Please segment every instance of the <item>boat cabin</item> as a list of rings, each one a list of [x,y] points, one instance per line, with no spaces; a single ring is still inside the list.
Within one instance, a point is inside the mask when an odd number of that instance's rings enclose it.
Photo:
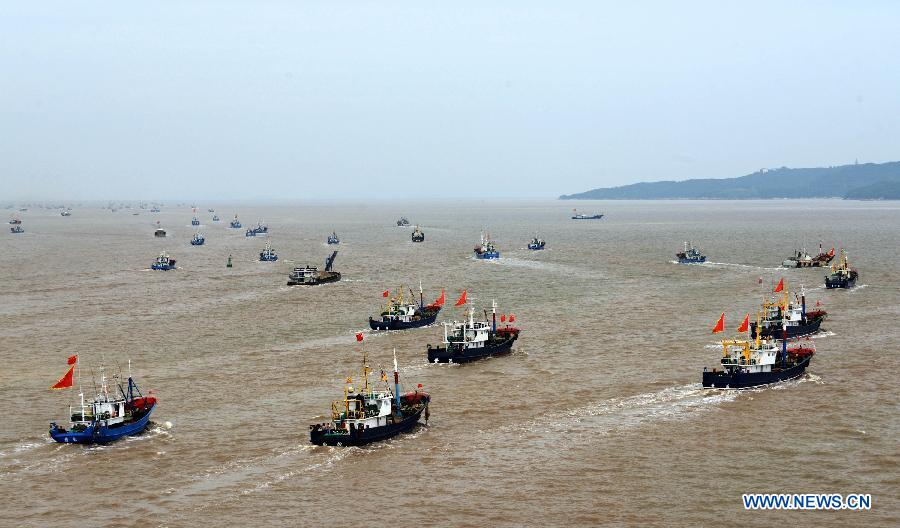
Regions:
[[[723,356],[720,362],[725,370],[731,372],[737,370],[748,373],[771,372],[780,351],[774,341],[765,340],[756,345],[744,340],[722,340]]]

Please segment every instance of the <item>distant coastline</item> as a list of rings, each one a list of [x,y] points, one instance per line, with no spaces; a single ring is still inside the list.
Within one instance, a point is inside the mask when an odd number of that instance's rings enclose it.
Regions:
[[[854,200],[900,200],[900,162],[889,162],[880,164],[869,163],[817,168],[791,168],[765,169],[740,177],[720,179],[695,179],[680,181],[668,181],[646,182],[616,187],[594,189],[585,192],[560,196],[559,200],[611,200],[708,199],[712,200],[818,198],[838,198]]]

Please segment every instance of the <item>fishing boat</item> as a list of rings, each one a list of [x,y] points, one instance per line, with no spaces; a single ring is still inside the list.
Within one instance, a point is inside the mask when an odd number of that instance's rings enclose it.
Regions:
[[[412,242],[416,243],[420,242],[424,242],[425,238],[424,234],[417,225],[411,235]]]
[[[596,213],[594,214],[585,214],[577,213],[577,209],[573,209],[573,215],[571,218],[575,220],[581,220],[600,219],[605,215]]]
[[[119,375],[113,378],[115,387],[111,391],[104,372],[104,368],[100,366],[100,385],[97,395],[86,402],[83,391],[80,395],[80,403],[69,407],[70,424],[68,430],[51,421],[49,434],[53,440],[59,443],[98,444],[108,443],[126,436],[136,435],[144,431],[157,404],[157,400],[151,390],[148,396],[143,395],[129,372],[126,384],[121,383]],[[53,388],[58,389],[73,387],[73,377],[77,361],[77,355],[69,359],[71,367],[67,373]]]
[[[496,248],[492,240],[482,232],[480,244],[476,245],[474,249],[474,255],[476,259],[481,259],[488,260],[500,258],[500,252]]]
[[[545,241],[539,237],[535,236],[531,240],[528,245],[528,249],[533,250],[543,250],[545,247]]]
[[[327,244],[331,245],[335,245],[340,243],[340,241],[338,237],[334,231],[332,234],[328,236],[327,240]]]
[[[818,308],[807,312],[807,306],[805,293],[801,291],[801,294],[792,301],[782,278],[775,289],[775,293],[782,293],[781,298],[765,299],[762,308],[762,320],[758,323],[751,323],[751,336],[755,337],[759,328],[760,337],[778,339],[799,337],[813,334],[819,331],[821,324],[827,317],[827,311]]]
[[[369,316],[369,326],[374,330],[399,330],[422,327],[434,323],[444,303],[445,297],[443,290],[439,299],[428,305],[424,305],[422,287],[420,283],[418,304],[410,291],[410,301],[404,298],[404,287],[398,288],[399,295],[390,297],[383,309],[378,321]],[[383,296],[388,297],[390,291],[384,291]]]
[[[835,255],[835,250],[833,247],[828,253],[824,252],[821,243],[819,245],[819,253],[814,257],[809,255],[805,249],[797,251],[796,256],[793,256],[783,261],[781,266],[788,268],[798,268],[823,267],[831,262]]]
[[[220,220],[221,219],[217,216],[219,215],[213,215],[212,220],[214,222],[219,222]]]
[[[814,346],[809,342],[788,347],[788,339],[782,339],[779,347],[777,340],[764,338],[757,335],[754,340],[736,338],[722,340],[723,355],[720,361],[721,368],[704,368],[702,376],[702,386],[706,388],[727,389],[740,389],[760,386],[797,378],[805,372],[815,351]],[[749,331],[749,314],[739,329],[739,333]],[[713,331],[724,331],[724,313]],[[757,313],[757,328],[760,324],[760,314]]]
[[[157,257],[151,265],[151,269],[156,270],[160,270],[164,271],[176,269],[176,260],[169,257],[167,253],[163,252]]]
[[[191,240],[190,243],[195,246],[200,246],[205,244],[205,238],[202,233],[196,233]]]
[[[237,214],[235,214],[234,218],[230,223],[230,228],[238,229],[242,227],[242,225],[238,218]]]
[[[21,225],[16,225],[10,228],[10,232],[13,234],[19,234],[24,233],[24,230]]]
[[[63,217],[68,217],[72,215],[71,211],[69,210],[65,210],[60,213],[60,215]]]
[[[255,227],[247,230],[246,236],[266,235],[268,231],[268,226],[260,223]]]
[[[245,237],[255,237],[257,234],[255,230],[255,229],[250,228],[252,229],[247,229],[245,233]]]
[[[22,222],[20,218],[16,217],[12,217],[9,221],[8,223],[11,225],[18,225],[22,224]]]
[[[161,222],[157,221],[157,228],[154,233],[154,236],[159,238],[166,237],[167,235],[166,231],[162,228],[161,229],[160,223]]]
[[[216,211],[212,208],[208,208],[208,212],[210,213],[214,213]]]
[[[333,251],[330,257],[326,258],[324,271],[320,271],[314,266],[295,267],[289,275],[287,286],[302,285],[317,285],[326,283],[339,281],[341,278],[341,272],[332,271],[332,267],[338,251]]]
[[[161,211],[159,207],[155,206],[153,206],[150,211],[152,213],[158,213]]]
[[[267,241],[264,249],[259,254],[259,261],[264,262],[273,262],[278,260],[278,257],[275,251],[271,247],[269,242]]]
[[[475,321],[474,316],[474,311],[471,306],[467,307],[465,319],[460,322],[456,321],[442,323],[444,330],[443,346],[427,345],[427,355],[429,363],[464,363],[510,352],[513,344],[518,338],[520,330],[508,324],[501,328],[497,328],[497,304],[494,300],[492,304],[492,315],[490,321]],[[466,303],[466,295],[465,291],[456,305],[460,306]],[[511,315],[509,321],[513,322],[515,318]]]
[[[683,264],[704,263],[707,257],[701,253],[699,249],[693,247],[692,242],[684,242],[684,248],[682,252],[675,253],[679,263]]]
[[[197,217],[193,217],[191,221],[191,225],[194,226],[199,226],[200,224],[200,222],[198,218]]]
[[[352,377],[348,377],[344,390],[344,399],[333,401],[331,409],[331,422],[310,424],[310,440],[312,444],[334,446],[359,446],[391,438],[412,429],[424,414],[426,425],[430,416],[429,405],[431,396],[423,391],[421,383],[416,390],[401,393],[399,371],[395,349],[394,354],[394,380],[393,391],[388,384],[388,375],[383,370],[381,379],[385,386],[381,389],[369,387],[369,375],[372,371],[368,365],[365,352],[363,359],[363,387],[357,391],[352,386]]]
[[[410,225],[410,221],[405,217],[401,217],[398,221],[397,219],[396,225],[399,227],[408,226]]]
[[[830,289],[843,288],[851,288],[855,286],[858,276],[858,272],[850,267],[847,260],[845,250],[842,248],[840,252],[839,262],[837,266],[831,265],[831,274],[825,277],[825,286]]]

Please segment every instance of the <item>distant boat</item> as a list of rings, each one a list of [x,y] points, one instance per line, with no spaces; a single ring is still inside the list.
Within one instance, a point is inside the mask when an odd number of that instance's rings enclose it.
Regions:
[[[701,253],[699,249],[693,247],[692,242],[684,242],[684,248],[682,252],[676,253],[676,257],[681,264],[704,263],[707,257]]]
[[[60,215],[63,217],[68,217],[72,214],[70,210],[65,210],[60,213]]]
[[[226,267],[228,268],[232,268],[233,266],[232,261],[232,257],[233,256],[229,255],[227,261]]]
[[[410,225],[410,221],[405,217],[401,217],[398,221],[397,219],[396,225],[399,227],[408,226]]]
[[[213,213],[216,211],[212,208],[210,208],[209,207],[208,212]]]
[[[824,252],[820,242],[819,249],[819,254],[814,257],[810,256],[805,249],[799,250],[796,255],[787,259],[782,262],[782,266],[788,268],[824,267],[831,262],[835,255],[835,251],[833,247],[828,253]]]
[[[342,273],[331,270],[338,251],[333,251],[332,255],[325,260],[325,271],[320,271],[314,266],[295,267],[289,275],[289,279],[287,285],[291,286],[296,285],[317,285],[332,282],[340,281]]]
[[[215,222],[221,221],[220,220],[220,218],[216,215],[215,215],[212,217],[212,221]]]
[[[234,218],[230,223],[230,228],[238,229],[242,227],[242,226],[239,220],[237,214],[235,214]]]
[[[157,257],[151,265],[151,270],[159,270],[163,271],[172,270],[176,269],[176,260],[172,258],[171,259],[165,251]]]
[[[474,249],[474,254],[477,259],[491,260],[492,259],[500,259],[500,252],[495,246],[492,240],[482,232],[480,244],[476,245]]]
[[[191,245],[199,246],[205,244],[205,237],[200,233],[196,233],[193,237],[191,241]]]
[[[424,242],[425,238],[425,236],[418,226],[417,225],[411,235],[411,238],[412,242]]]
[[[266,235],[268,231],[268,226],[258,223],[257,227],[246,230],[245,236],[250,237],[260,235]]]
[[[192,226],[199,226],[200,224],[200,222],[198,218],[197,217],[193,217],[191,223]]]
[[[543,250],[545,247],[545,241],[542,239],[535,236],[528,245],[528,249],[533,250]]]
[[[160,208],[156,206],[155,206],[151,208],[150,212],[153,213],[158,213],[160,212]]]
[[[278,257],[276,253],[271,247],[269,242],[267,240],[264,250],[260,252],[259,256],[259,260],[266,262],[273,262],[278,260]]]
[[[443,290],[440,298],[430,305],[424,305],[422,288],[420,283],[420,298],[417,304],[414,297],[407,301],[404,300],[403,287],[398,288],[399,295],[391,298],[386,304],[380,315],[380,319],[369,318],[369,326],[374,330],[400,330],[420,327],[433,324],[444,303],[444,295]],[[385,294],[390,293],[386,290]]]
[[[335,232],[334,232],[328,237],[327,242],[327,244],[331,245],[335,245],[340,243],[340,241]]]
[[[24,230],[21,225],[16,225],[12,227],[11,226],[10,230],[12,234],[17,234],[24,233]]]
[[[496,302],[492,302],[492,316],[490,321],[475,321],[473,308],[469,306],[465,314],[465,319],[461,322],[443,322],[444,336],[443,346],[435,346],[427,345],[427,355],[429,363],[464,363],[492,356],[508,353],[519,336],[520,330],[509,325],[497,328]],[[457,304],[458,305],[466,303],[465,290]],[[510,315],[509,321],[514,322],[514,316]]]
[[[12,225],[18,225],[22,223],[21,219],[20,219],[17,217],[13,217],[9,220],[9,224]]]
[[[576,213],[570,218],[577,220],[600,219],[605,215],[601,214],[594,214],[590,215],[577,213],[577,210],[573,209],[573,213]]]
[[[156,237],[166,237],[167,235],[166,231],[160,227],[159,221],[157,221],[157,228],[154,233],[155,238]]]

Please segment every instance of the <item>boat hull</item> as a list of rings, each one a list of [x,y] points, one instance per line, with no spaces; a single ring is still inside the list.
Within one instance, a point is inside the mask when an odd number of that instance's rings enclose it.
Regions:
[[[374,330],[402,330],[423,327],[434,323],[439,312],[434,313],[421,316],[420,318],[409,321],[402,321],[394,319],[388,319],[376,320],[370,317],[369,322],[370,328]]]
[[[486,346],[474,349],[464,349],[460,351],[450,351],[445,346],[432,347],[428,344],[427,353],[429,363],[465,363],[485,358],[509,353],[519,334],[513,333],[502,340],[487,344]]]
[[[854,287],[856,285],[857,275],[854,274],[848,277],[841,277],[834,279],[828,276],[825,277],[825,284],[826,288],[831,289],[836,289],[841,288],[845,289]]]
[[[706,256],[696,258],[678,257],[678,263],[683,264],[690,264],[705,263],[706,259]]]
[[[580,215],[572,216],[573,221],[574,220],[597,220],[601,219],[604,215],[600,214],[596,215],[588,216]]]
[[[477,252],[474,253],[476,259],[487,260],[500,259],[500,252],[485,252],[483,253]]]
[[[300,282],[289,279],[287,283],[288,286],[313,286],[327,283],[336,282],[341,280],[341,273],[337,272],[324,272],[330,274],[324,277],[320,277],[314,282]]]
[[[126,436],[131,436],[139,434],[145,430],[149,422],[150,417],[156,406],[155,402],[150,410],[139,419],[129,423],[116,427],[103,427],[89,426],[86,430],[77,432],[73,431],[66,431],[59,428],[53,424],[49,433],[52,439],[59,443],[96,444],[108,443],[119,439]]]
[[[814,318],[808,319],[806,323],[793,326],[788,326],[786,330],[786,336],[788,339],[810,335],[819,331],[821,324],[824,320],[826,316],[820,316]],[[783,328],[763,327],[760,333],[762,338],[768,338],[781,339],[785,337]],[[750,333],[751,337],[755,339],[756,335],[756,323],[751,323]]]
[[[339,446],[361,446],[371,443],[385,440],[409,431],[419,423],[420,416],[427,407],[425,406],[396,423],[375,428],[361,429],[352,429],[348,434],[334,435],[323,429],[310,429],[310,442],[316,445]]]
[[[533,250],[543,250],[544,248],[544,244],[537,245],[535,244],[529,244],[528,249]]]
[[[177,266],[173,265],[157,265],[155,264],[151,266],[151,270],[166,271],[171,270],[175,270]]]
[[[737,389],[748,388],[771,384],[796,378],[804,373],[811,359],[810,355],[791,367],[783,370],[771,372],[750,373],[738,372],[730,373],[722,371],[703,371],[702,384],[704,388],[731,389]]]

